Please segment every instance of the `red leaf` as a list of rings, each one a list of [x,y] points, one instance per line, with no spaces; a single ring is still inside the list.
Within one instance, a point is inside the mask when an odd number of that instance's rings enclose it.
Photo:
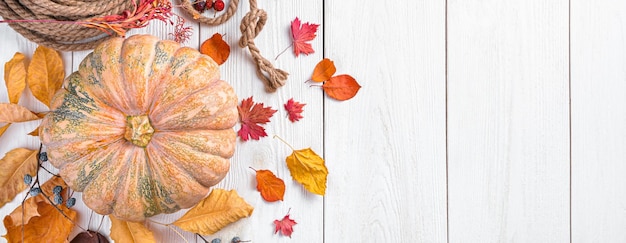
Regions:
[[[281,220],[274,220],[275,228],[275,234],[279,231],[280,231],[282,235],[289,236],[290,238],[293,231],[293,226],[297,224],[295,221],[289,218],[289,214],[288,214]]]
[[[257,124],[264,124],[270,121],[270,119],[277,110],[270,109],[272,107],[263,107],[263,103],[254,103],[251,96],[249,98],[242,100],[241,105],[237,107],[238,109],[241,126],[240,130],[238,132],[239,137],[244,141],[246,141],[250,138],[257,140],[261,137],[267,136],[265,129]]]
[[[292,97],[285,105],[284,103],[284,108],[287,110],[290,122],[294,122],[299,121],[299,120],[304,117],[300,114],[303,112],[303,106],[307,105],[305,104],[301,104],[303,103],[295,102]]]
[[[356,95],[358,91],[361,87],[354,78],[349,75],[343,74],[344,75],[339,75],[332,77],[321,86],[327,94],[331,97],[338,100],[342,101],[350,99]]]
[[[269,202],[274,202],[279,200],[283,200],[285,191],[285,185],[283,180],[275,176],[271,171],[267,170],[256,170],[257,189],[261,194],[262,198]]]
[[[312,48],[311,44],[305,42],[310,41],[316,37],[316,32],[319,26],[318,24],[311,24],[307,22],[301,25],[300,20],[296,17],[291,23],[291,29],[293,41],[293,46],[296,57],[301,53],[308,55],[314,52],[313,48]]]

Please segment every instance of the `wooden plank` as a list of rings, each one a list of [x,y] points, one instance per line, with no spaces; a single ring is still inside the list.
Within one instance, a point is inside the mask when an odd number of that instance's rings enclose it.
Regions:
[[[609,1],[571,0],[571,54],[572,134],[572,242],[625,242],[626,213],[623,209],[626,202],[626,187],[624,174],[626,174],[626,122],[626,97],[623,92],[626,88],[626,24],[626,17],[624,13],[626,2],[617,0]]]
[[[200,30],[201,42],[217,33],[226,34],[224,38],[231,47],[231,56],[221,67],[222,78],[232,85],[241,100],[252,96],[255,102],[261,102],[277,111],[265,127],[268,136],[256,141],[238,141],[236,154],[231,161],[231,169],[225,180],[216,187],[237,190],[240,195],[256,209],[252,216],[225,228],[207,239],[218,237],[225,241],[237,236],[257,242],[323,242],[323,197],[309,193],[299,184],[293,181],[284,161],[291,152],[290,148],[271,136],[278,135],[297,148],[310,147],[321,155],[323,151],[323,97],[318,89],[309,87],[303,82],[310,77],[313,67],[322,57],[323,32],[320,26],[316,39],[311,42],[316,52],[308,56],[295,57],[290,49],[274,61],[276,55],[291,45],[290,22],[298,16],[303,22],[322,23],[322,1],[258,1],[258,8],[266,10],[268,18],[264,28],[254,40],[262,55],[276,67],[285,70],[290,74],[285,86],[274,93],[267,93],[261,80],[257,77],[253,60],[247,48],[243,49],[238,46],[241,20],[249,11],[249,1],[241,1],[238,12],[227,23],[213,27],[203,25]],[[286,189],[284,201],[271,203],[265,202],[256,189],[255,172],[248,167],[270,170],[285,181]],[[288,211],[297,222],[294,232],[291,238],[274,234],[273,220],[282,218]],[[305,104],[302,120],[293,123],[287,119],[287,114],[283,106],[291,98]],[[239,131],[239,124],[234,128]]]
[[[448,112],[449,242],[569,242],[569,162],[568,71],[568,0],[544,1],[539,0],[523,1],[462,1],[450,0],[448,4]]]
[[[363,87],[353,100],[339,102],[325,96],[325,158],[329,169],[328,190],[325,200],[325,242],[446,242],[446,176],[445,143],[445,1],[424,0],[381,3],[376,6],[355,0],[343,1],[325,1],[325,57],[332,59],[337,67],[337,74],[352,74]]]

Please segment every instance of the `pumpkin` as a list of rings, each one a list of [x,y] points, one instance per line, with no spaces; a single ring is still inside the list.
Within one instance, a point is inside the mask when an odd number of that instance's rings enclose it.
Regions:
[[[236,94],[229,84],[220,79],[218,65],[209,57],[191,48],[181,46],[176,42],[163,40],[147,35],[136,35],[126,39],[114,38],[102,43],[82,61],[77,71],[66,78],[63,87],[54,96],[51,103],[51,112],[46,115],[40,127],[40,137],[47,150],[50,163],[59,169],[59,174],[73,190],[81,192],[84,203],[98,214],[110,214],[122,220],[141,221],[148,217],[162,213],[171,213],[195,205],[208,194],[210,187],[222,180],[229,169],[229,159],[234,153],[236,137],[233,127],[238,119]]]

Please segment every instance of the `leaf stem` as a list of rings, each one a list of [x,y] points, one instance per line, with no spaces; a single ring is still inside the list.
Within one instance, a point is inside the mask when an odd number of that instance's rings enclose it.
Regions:
[[[181,238],[187,243],[189,243],[185,237],[179,232],[174,228],[173,227],[172,225],[168,224],[167,227],[169,228],[173,231]]]
[[[207,240],[201,235],[197,233],[195,233],[196,235],[202,239],[205,243],[209,243],[209,241]]]
[[[293,41],[289,46],[279,53],[275,58],[275,60],[277,60],[279,56],[280,56],[290,48],[293,46]]]
[[[249,168],[255,171],[256,173],[257,171],[257,170],[250,166],[249,167]]]
[[[291,146],[293,145],[291,145],[279,136],[277,135],[272,136],[275,138],[277,138],[292,149],[294,151],[295,151],[294,147]]]

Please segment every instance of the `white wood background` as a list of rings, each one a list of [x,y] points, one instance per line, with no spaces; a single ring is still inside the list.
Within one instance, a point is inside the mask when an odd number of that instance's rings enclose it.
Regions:
[[[240,221],[207,238],[221,237],[225,242],[236,236],[256,242],[626,242],[626,57],[626,0],[443,0],[375,1],[342,0],[259,1],[259,6],[268,12],[269,17],[266,27],[255,41],[265,56],[272,58],[290,44],[289,22],[297,16],[305,22],[321,23],[318,36],[313,42],[315,54],[298,57],[286,52],[274,64],[290,73],[288,84],[275,93],[267,93],[256,76],[248,51],[237,47],[240,20],[248,9],[248,2],[243,0],[237,14],[224,25],[213,27],[194,25],[196,31],[187,46],[196,47],[215,32],[224,33],[232,49],[231,57],[221,68],[223,78],[232,84],[241,99],[249,97],[278,109],[267,129],[270,136],[259,141],[239,142],[228,177],[217,187],[236,190],[256,209],[251,217]],[[291,180],[283,159],[292,151],[277,140],[270,137],[276,133],[298,148],[310,147],[324,157],[329,171],[326,197],[313,195]],[[321,89],[305,84],[315,65],[324,57],[334,60],[339,73],[350,73],[364,86],[352,100],[340,102],[325,97]],[[269,203],[262,200],[255,189],[254,174],[248,167],[269,169],[286,179],[287,193],[283,202]],[[6,25],[0,25],[0,64],[8,61],[16,50],[31,56],[36,45],[22,38]],[[0,155],[16,147],[37,148],[39,141],[22,136],[37,127],[37,121],[12,126],[0,140]],[[291,238],[274,235],[272,222],[286,214],[289,210],[297,223]],[[282,106],[291,97],[306,104],[303,121],[290,123]],[[79,225],[97,230],[101,218],[79,203]],[[132,33],[150,33],[166,39],[173,28],[154,21],[150,26]],[[88,52],[63,53],[67,74],[73,71]],[[151,224],[161,242],[182,242],[170,229]],[[31,98],[21,100],[21,104],[39,111],[47,109]],[[20,204],[17,198],[0,210],[2,218]],[[158,222],[172,222],[179,214],[155,217]],[[107,235],[111,223],[105,218],[99,230]],[[8,101],[5,89],[0,89],[0,102]],[[203,242],[191,234],[183,234],[191,242]]]

